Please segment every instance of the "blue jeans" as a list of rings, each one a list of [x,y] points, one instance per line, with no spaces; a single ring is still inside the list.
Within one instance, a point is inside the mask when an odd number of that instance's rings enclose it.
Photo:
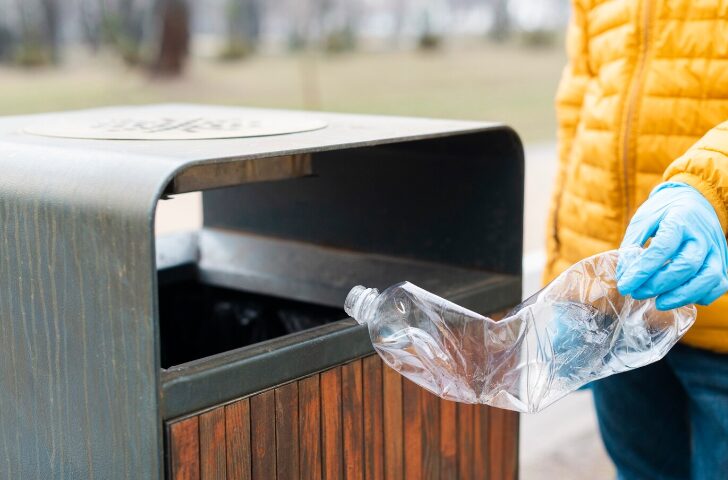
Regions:
[[[619,480],[684,479],[707,480],[728,478],[728,355],[722,355],[677,344],[664,359],[655,364],[594,382],[592,388],[603,442],[617,468]]]

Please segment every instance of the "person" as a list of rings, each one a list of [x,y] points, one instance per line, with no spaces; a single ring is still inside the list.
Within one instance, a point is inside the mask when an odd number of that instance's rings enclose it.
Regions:
[[[595,382],[592,387],[602,439],[621,479],[728,479],[728,296],[726,231],[728,218],[728,1],[713,0],[573,0],[572,18],[567,35],[568,61],[557,94],[559,164],[550,217],[545,278],[548,282],[573,263],[598,252],[632,244],[645,247],[636,263],[617,267],[617,285],[620,293],[640,299],[655,297],[658,309],[669,309],[692,303],[699,305],[696,322],[674,349],[659,363]]]

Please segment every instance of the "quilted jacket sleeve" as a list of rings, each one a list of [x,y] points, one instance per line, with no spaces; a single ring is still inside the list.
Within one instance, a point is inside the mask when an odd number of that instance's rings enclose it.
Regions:
[[[670,164],[664,174],[664,180],[684,182],[699,190],[713,205],[725,233],[728,226],[728,120],[712,129],[683,155]]]

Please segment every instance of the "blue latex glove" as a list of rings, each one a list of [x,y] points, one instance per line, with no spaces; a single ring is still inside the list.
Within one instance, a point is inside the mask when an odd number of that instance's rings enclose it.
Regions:
[[[636,259],[620,259],[617,269],[617,287],[622,295],[630,295],[640,300],[657,296],[656,307],[662,311],[693,303],[707,306],[728,291],[728,250],[720,222],[711,204],[699,191],[684,183],[668,182],[657,186],[631,219],[621,246],[643,245],[652,237],[650,244]]]

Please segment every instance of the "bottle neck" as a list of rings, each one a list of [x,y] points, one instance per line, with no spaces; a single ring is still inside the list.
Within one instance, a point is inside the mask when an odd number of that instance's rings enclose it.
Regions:
[[[347,314],[353,318],[360,324],[364,324],[369,321],[372,313],[371,308],[379,295],[379,291],[374,288],[368,288],[361,286],[356,286],[351,290],[346,299],[344,309]]]

